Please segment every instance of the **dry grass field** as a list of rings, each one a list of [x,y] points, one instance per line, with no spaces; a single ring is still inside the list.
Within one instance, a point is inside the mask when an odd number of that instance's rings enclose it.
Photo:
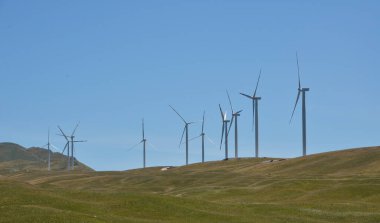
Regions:
[[[115,172],[96,172],[83,168],[70,172],[62,170],[48,171],[33,168],[10,172],[0,171],[0,222],[174,222],[317,222],[380,222],[380,147],[372,147],[317,154],[294,159],[251,158],[233,159],[226,161],[217,161],[172,168],[162,172],[161,167]]]

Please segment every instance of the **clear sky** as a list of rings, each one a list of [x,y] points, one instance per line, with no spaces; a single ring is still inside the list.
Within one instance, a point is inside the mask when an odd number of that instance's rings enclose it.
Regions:
[[[81,124],[77,132],[77,139],[87,139],[87,143],[77,144],[76,157],[97,170],[121,170],[142,167],[141,146],[128,152],[128,148],[141,141],[141,118],[145,118],[147,140],[155,146],[148,145],[147,165],[182,165],[185,161],[184,147],[177,148],[184,124],[168,106],[172,105],[189,121],[198,122],[190,127],[190,137],[200,135],[203,110],[206,110],[205,132],[217,145],[206,142],[206,160],[221,160],[225,152],[219,150],[221,123],[218,104],[228,109],[228,100],[224,90],[229,89],[235,109],[244,109],[239,119],[240,157],[253,156],[252,110],[250,101],[239,95],[239,91],[252,94],[260,67],[263,72],[257,95],[262,97],[260,103],[260,136],[261,156],[276,157],[295,157],[301,155],[301,106],[297,108],[293,123],[288,125],[297,92],[296,50],[299,55],[302,85],[311,89],[307,94],[308,154],[340,149],[380,144],[380,1],[372,1],[247,1],[205,0],[183,1],[58,1],[0,0],[0,141],[15,142],[27,147],[44,145],[47,140],[47,129],[51,128],[53,145],[62,148],[66,141],[56,134],[58,124],[69,134],[79,120]],[[190,142],[190,163],[199,162],[201,158],[200,139]],[[231,134],[230,156],[233,155],[233,138]]]

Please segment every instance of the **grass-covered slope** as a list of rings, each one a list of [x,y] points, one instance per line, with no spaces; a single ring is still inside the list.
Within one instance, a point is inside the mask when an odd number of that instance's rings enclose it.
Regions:
[[[29,153],[26,149],[19,145],[12,143],[0,143],[0,162],[4,162],[18,160],[35,161],[39,161],[39,158],[35,155],[31,153]]]
[[[159,167],[119,172],[85,172],[81,171],[69,172],[48,172],[34,171],[27,173],[10,174],[0,177],[0,222],[380,222],[380,147],[367,148],[339,151],[286,160],[262,158],[210,162],[202,164],[194,164],[162,171]]]
[[[0,143],[0,174],[6,174],[23,171],[29,172],[32,171],[46,171],[48,164],[48,150],[43,148],[33,147],[28,149],[16,144],[12,143]],[[63,170],[67,168],[67,156],[60,154],[62,153],[52,152],[51,155],[51,170]],[[91,171],[92,169],[76,160],[75,161],[75,169],[80,170],[86,170]]]

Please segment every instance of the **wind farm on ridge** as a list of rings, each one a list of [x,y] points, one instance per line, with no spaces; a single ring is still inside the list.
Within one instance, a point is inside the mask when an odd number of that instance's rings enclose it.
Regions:
[[[380,171],[379,120],[380,107],[377,102],[380,91],[379,40],[380,2],[366,1],[293,2],[289,1],[114,1],[110,2],[92,1],[58,2],[42,1],[24,2],[0,1],[0,37],[2,45],[0,53],[1,92],[0,101],[0,223],[20,222],[157,223],[247,223],[251,222],[270,223],[292,222],[297,223],[369,223],[380,222]]]
[[[243,110],[235,111],[232,102],[230,94],[228,90],[226,90],[226,94],[230,111],[223,110],[221,104],[219,104],[219,108],[222,124],[222,128],[219,147],[221,151],[224,144],[224,161],[229,159],[229,137],[231,129],[234,125],[234,138],[230,140],[234,142],[234,158],[239,158],[239,140],[238,117],[240,117]],[[196,122],[189,122],[171,105],[168,106],[184,124],[179,144],[180,149],[185,143],[185,165],[189,165],[189,153],[190,147],[189,142],[198,138],[201,137],[201,146],[194,146],[193,150],[197,149],[201,149],[201,157],[202,163],[206,161],[205,152],[208,146],[204,143],[206,139],[213,144],[215,144],[204,132],[205,125],[206,111],[203,112],[201,124],[201,131],[200,135],[193,137],[189,139],[189,127]],[[259,102],[262,98],[257,96],[257,94],[262,74],[262,69],[260,69],[254,89],[253,94],[240,93],[240,95],[252,100],[252,130],[254,133],[254,151],[252,152],[257,159],[259,156]],[[302,155],[306,156],[307,147],[306,142],[306,97],[305,93],[310,89],[301,87],[301,78],[298,57],[298,53],[296,53],[296,59],[298,83],[298,92],[293,110],[291,116],[289,124],[291,123],[301,95],[302,97]],[[78,122],[70,135],[65,134],[61,127],[57,126],[59,133],[58,135],[63,137],[66,142],[61,153],[66,152],[67,160],[67,170],[74,170],[75,166],[74,145],[78,143],[88,142],[85,140],[75,140],[75,133],[80,124]],[[134,149],[142,143],[142,166],[144,169],[147,165],[147,140],[145,136],[145,126],[144,119],[142,119],[142,137],[141,141],[128,149],[127,151]],[[49,129],[47,148],[49,152],[47,168],[50,171],[50,131]],[[230,118],[228,115],[230,113]]]
[[[222,129],[219,149],[222,150],[222,146],[224,143],[224,152],[225,156],[224,160],[229,160],[229,137],[230,131],[234,123],[234,157],[239,159],[238,150],[239,152],[238,143],[238,118],[243,110],[234,111],[230,95],[227,89],[226,91],[228,101],[230,108],[231,118],[228,120],[228,112],[223,110],[221,105],[219,103],[219,109],[222,121]],[[201,149],[202,163],[205,161],[205,141],[204,139],[206,135],[204,132],[205,110],[203,114],[202,123],[202,130],[200,135],[192,138],[189,141],[189,126],[196,122],[187,122],[173,106],[168,105],[183,122],[184,126],[179,145],[180,149],[185,137],[185,164],[189,165],[189,142],[199,137],[202,137]],[[260,69],[254,91],[252,96],[244,93],[239,94],[253,101],[252,104],[253,121],[252,128],[254,131],[254,143],[255,141],[254,150],[254,157],[259,158],[259,101],[261,97],[256,96],[258,89],[262,73],[262,69]],[[295,104],[291,116],[289,124],[291,123],[301,94],[302,94],[302,155],[306,156],[307,145],[306,144],[306,97],[305,92],[309,91],[309,88],[302,88],[301,85],[300,71],[298,57],[298,53],[296,53],[296,58],[298,82],[298,92]],[[144,133],[143,129],[143,140],[139,143],[143,143],[143,167],[146,168],[146,155]]]

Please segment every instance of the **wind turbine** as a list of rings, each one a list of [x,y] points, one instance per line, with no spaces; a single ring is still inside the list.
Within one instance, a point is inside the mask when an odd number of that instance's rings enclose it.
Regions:
[[[142,121],[142,134],[143,150],[143,166],[145,169],[146,165],[146,142],[147,140],[145,138],[145,133],[144,122],[144,118]]]
[[[233,123],[234,121],[235,123],[235,158],[238,158],[238,117],[243,110],[237,111],[239,112],[234,112],[232,104],[230,97],[230,96],[227,90],[226,91],[228,98],[231,110],[232,116],[232,117],[228,131],[228,135],[229,134],[231,127]]]
[[[202,130],[200,135],[193,138],[188,141],[191,141],[200,137],[203,137],[201,138],[202,140],[202,163],[204,163],[205,153],[205,137],[207,137],[207,138],[210,142],[214,144],[214,142],[212,142],[212,141],[204,132],[205,115],[205,110],[203,113],[202,126]]]
[[[50,127],[48,130],[48,143],[41,147],[43,148],[47,148],[48,152],[48,171],[52,170],[51,169],[51,159],[53,154],[52,149],[52,148],[56,150],[60,150],[55,145],[50,142]]]
[[[219,103],[219,107],[222,119],[223,124],[222,127],[222,132],[220,146],[220,150],[222,145],[223,140],[223,136],[225,136],[225,160],[228,160],[228,122],[230,122],[230,120],[227,120],[227,112],[223,113],[222,109]]]
[[[298,53],[296,52],[297,65],[298,77],[298,92],[294,108],[289,123],[292,121],[295,110],[297,106],[300,95],[302,92],[302,133],[303,151],[303,156],[306,156],[306,151],[307,147],[306,142],[306,97],[306,92],[310,90],[309,88],[302,88],[301,85],[300,73],[299,66],[298,57]]]
[[[262,70],[260,68],[260,71],[256,86],[255,90],[253,95],[251,96],[247,94],[241,93],[240,94],[252,100],[253,121],[253,126],[255,130],[255,157],[258,158],[259,156],[259,121],[258,114],[259,108],[258,110],[259,103],[258,103],[261,98],[256,96],[257,91],[261,76],[261,74]]]
[[[78,123],[70,136],[67,136],[59,126],[58,127],[60,131],[66,140],[67,141],[65,146],[62,152],[63,154],[67,147],[68,166],[67,167],[68,170],[73,169],[74,169],[74,143],[79,142],[88,142],[85,140],[74,140],[75,136],[75,132],[79,125],[79,123]],[[71,158],[70,155],[70,146],[71,148]],[[71,143],[71,147],[70,145]]]
[[[186,122],[186,121],[174,108],[170,105],[169,105],[172,109],[182,120],[185,124],[185,125],[181,138],[179,146],[181,146],[183,138],[183,137],[186,131],[186,139],[185,137],[186,143],[185,141],[186,145],[186,165],[188,165],[188,144],[189,146],[188,141],[189,143],[188,134],[188,126],[194,122]]]
[[[60,131],[62,135],[59,136],[63,136],[65,138],[66,142],[65,146],[62,152],[62,155],[65,151],[67,147],[67,156],[68,160],[67,163],[68,161],[67,166],[67,170],[70,170],[70,162],[71,164],[70,159],[70,141],[66,134],[63,131],[60,127],[61,126],[57,126]]]
[[[75,161],[74,154],[74,143],[83,142],[87,142],[87,140],[74,140],[75,136],[76,135],[74,135],[79,125],[79,124],[78,122],[72,133],[70,137],[71,141],[70,139],[71,145],[71,169],[74,170],[74,159]]]
[[[147,167],[146,166],[146,145],[147,139],[145,137],[144,123],[144,119],[142,119],[142,140],[137,144],[129,149],[130,150],[134,148],[142,143],[143,143],[143,168]]]
[[[43,146],[41,147],[44,148],[47,146],[48,154],[48,171],[52,170],[51,169],[51,151],[50,146],[52,146],[52,144],[50,142],[50,127],[48,130],[48,140],[47,144],[46,144]]]
[[[51,157],[50,142],[50,127],[48,130],[48,141],[47,145],[48,149],[48,171],[52,170],[51,169]]]

